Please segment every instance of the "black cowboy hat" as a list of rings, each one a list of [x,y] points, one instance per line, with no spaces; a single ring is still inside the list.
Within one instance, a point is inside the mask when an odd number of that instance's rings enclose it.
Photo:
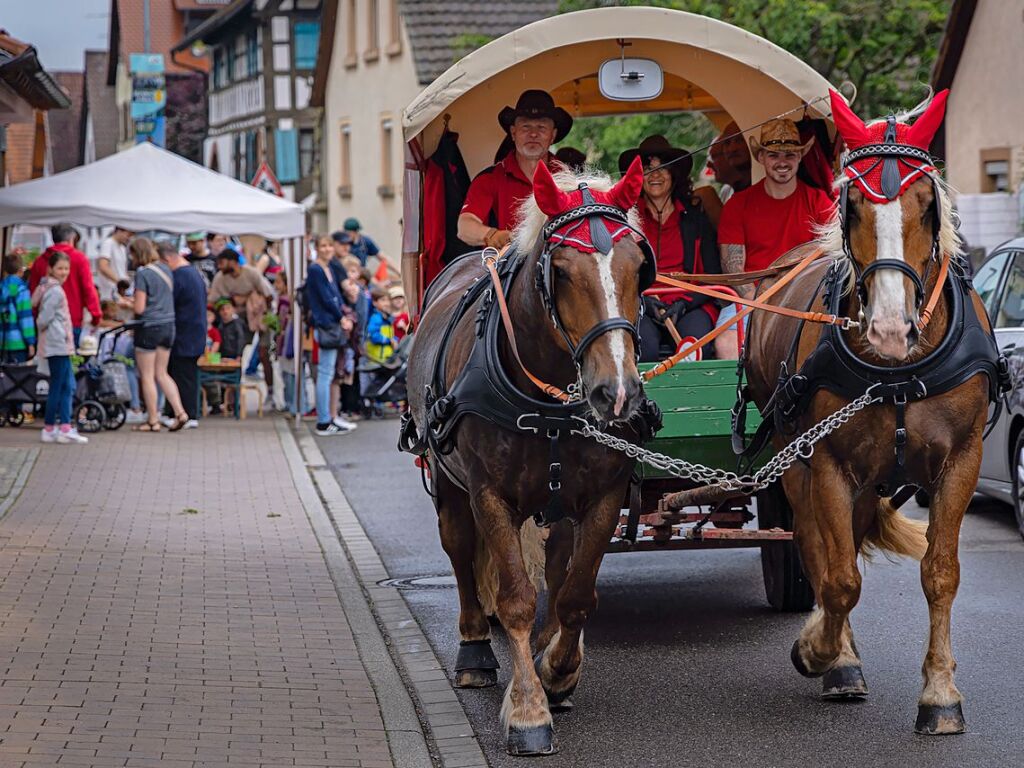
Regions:
[[[549,118],[553,120],[556,131],[555,141],[560,141],[570,132],[573,120],[569,113],[560,107],[556,107],[550,94],[542,90],[531,89],[523,92],[520,96],[515,107],[506,106],[498,113],[498,122],[507,133],[517,117],[532,118]]]
[[[618,162],[619,170],[623,173],[628,169],[634,158],[638,155],[642,158],[642,162],[646,167],[650,157],[657,157],[663,165],[672,162],[671,170],[682,177],[689,177],[693,167],[693,155],[684,149],[673,147],[663,135],[653,135],[644,139],[638,148],[627,150],[619,155]]]

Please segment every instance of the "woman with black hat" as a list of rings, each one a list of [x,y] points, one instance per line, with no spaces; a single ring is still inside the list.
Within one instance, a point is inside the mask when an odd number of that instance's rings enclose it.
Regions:
[[[618,162],[623,173],[637,155],[641,156],[645,172],[643,190],[638,206],[644,234],[656,254],[659,272],[720,273],[721,267],[715,232],[698,199],[694,197],[689,176],[693,165],[692,156],[685,150],[673,147],[664,136],[654,135],[643,140],[639,147],[622,153]],[[718,313],[718,306],[708,297],[683,291],[645,298],[645,313],[640,325],[641,345],[641,360],[647,362],[659,360],[662,341],[674,342],[669,330],[670,323],[680,337],[701,337],[712,330]]]

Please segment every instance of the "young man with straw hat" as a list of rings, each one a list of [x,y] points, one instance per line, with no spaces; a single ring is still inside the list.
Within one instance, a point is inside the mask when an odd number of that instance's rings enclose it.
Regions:
[[[829,222],[833,212],[833,202],[825,192],[809,186],[798,180],[797,173],[801,160],[813,144],[813,137],[803,144],[795,123],[788,119],[772,119],[762,126],[759,138],[750,137],[751,156],[765,168],[765,178],[745,190],[735,193],[723,207],[718,233],[723,272],[751,271],[766,268],[777,258],[791,249],[814,238],[814,226]],[[736,331],[734,330],[721,335],[715,344],[719,358],[736,358],[738,354]],[[735,305],[728,305],[720,315],[719,325],[735,316]],[[739,288],[742,296],[749,298],[754,294],[754,285]]]

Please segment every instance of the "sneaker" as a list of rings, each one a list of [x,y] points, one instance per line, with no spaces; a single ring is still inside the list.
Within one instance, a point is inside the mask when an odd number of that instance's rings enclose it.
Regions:
[[[125,420],[127,424],[140,424],[146,422],[146,414],[141,411],[137,411],[129,410]]]
[[[174,418],[167,416],[160,416],[159,419],[160,422],[164,427],[169,428],[175,425],[176,421]]]
[[[341,428],[333,422],[321,427],[316,427],[316,434],[319,436],[328,436],[346,434],[350,431]]]
[[[46,443],[58,443],[58,432],[56,429],[52,430],[46,430],[44,429],[41,433],[41,442]]]
[[[194,419],[189,419],[184,425],[183,429],[194,429],[198,428],[199,424],[198,420]]]
[[[77,429],[73,429],[66,431],[59,431],[57,434],[57,442],[61,444],[86,444],[90,441],[88,438],[78,433]]]
[[[356,429],[357,425],[354,423],[341,416],[336,416],[332,421],[333,424],[345,431],[351,431]]]

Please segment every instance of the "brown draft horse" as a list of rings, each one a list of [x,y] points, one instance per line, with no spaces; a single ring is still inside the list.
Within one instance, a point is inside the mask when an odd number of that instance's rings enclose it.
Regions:
[[[950,639],[950,610],[959,585],[958,538],[962,519],[978,478],[991,386],[980,371],[944,392],[905,405],[905,483],[926,488],[932,498],[927,525],[910,521],[891,506],[898,410],[894,400],[868,406],[841,429],[819,442],[807,466],[796,464],[782,479],[795,515],[795,536],[819,605],[791,650],[793,663],[804,676],[824,676],[824,698],[861,697],[867,692],[849,618],[862,589],[857,555],[872,547],[921,559],[921,581],[929,607],[930,635],[923,667],[924,684],[914,730],[924,734],[961,733],[965,728]],[[861,320],[860,328],[841,332],[850,351],[862,362],[894,369],[916,363],[938,348],[951,324],[951,293],[945,293],[929,323],[918,333],[921,296],[929,296],[937,279],[940,256],[958,254],[961,247],[948,197],[925,150],[942,119],[946,93],[939,94],[911,127],[892,119],[864,125],[834,93],[833,117],[851,152],[840,185],[842,205],[831,226],[821,233],[818,244],[834,257],[801,275],[772,301],[792,308],[824,308],[820,284],[827,269],[846,269],[843,314]],[[777,315],[759,314],[749,336],[747,372],[754,401],[764,409],[799,333],[795,362],[799,369],[827,330]],[[854,399],[824,388],[814,392],[794,428],[801,433]],[[978,295],[964,287],[964,314],[975,312],[981,339],[992,334]],[[886,171],[886,147],[896,145],[894,167]],[[775,436],[776,449],[788,442],[787,436]],[[911,269],[923,283],[915,287]]]
[[[458,581],[460,650],[456,665],[456,685],[463,688],[495,685],[497,663],[489,649],[489,622],[480,602],[474,562],[482,545],[498,576],[496,611],[509,640],[513,669],[501,713],[509,754],[550,754],[556,751],[550,708],[565,704],[579,681],[583,656],[583,625],[596,604],[595,578],[619,516],[633,462],[579,436],[560,440],[562,522],[551,526],[546,548],[545,576],[549,595],[549,612],[532,654],[530,637],[536,614],[536,592],[527,571],[520,541],[520,527],[551,500],[549,440],[542,434],[502,428],[470,412],[455,425],[450,453],[431,449],[427,455],[435,489],[441,539]],[[553,177],[542,162],[534,178],[534,195],[523,204],[508,258],[522,259],[522,268],[507,291],[507,302],[523,367],[515,359],[506,334],[498,332],[498,357],[501,367],[519,391],[537,400],[548,400],[524,374],[523,369],[564,389],[578,379],[592,415],[630,437],[633,433],[626,422],[637,410],[643,397],[632,328],[638,316],[643,272],[655,269],[643,242],[636,240],[635,204],[643,180],[639,163],[613,186],[607,177],[563,172]],[[449,390],[472,357],[480,298],[445,336],[464,294],[477,280],[489,280],[477,254],[469,254],[434,280],[418,327],[409,364],[409,405],[419,435],[431,423],[429,389],[435,386],[435,364],[443,353],[443,389]],[[552,218],[583,205],[582,181],[590,199],[620,208],[620,222],[583,218],[582,226],[617,228],[614,248],[578,250],[575,235],[549,241],[543,232]],[[555,308],[545,304],[542,279],[550,279],[549,296]],[[538,262],[549,253],[549,270],[538,269]]]

